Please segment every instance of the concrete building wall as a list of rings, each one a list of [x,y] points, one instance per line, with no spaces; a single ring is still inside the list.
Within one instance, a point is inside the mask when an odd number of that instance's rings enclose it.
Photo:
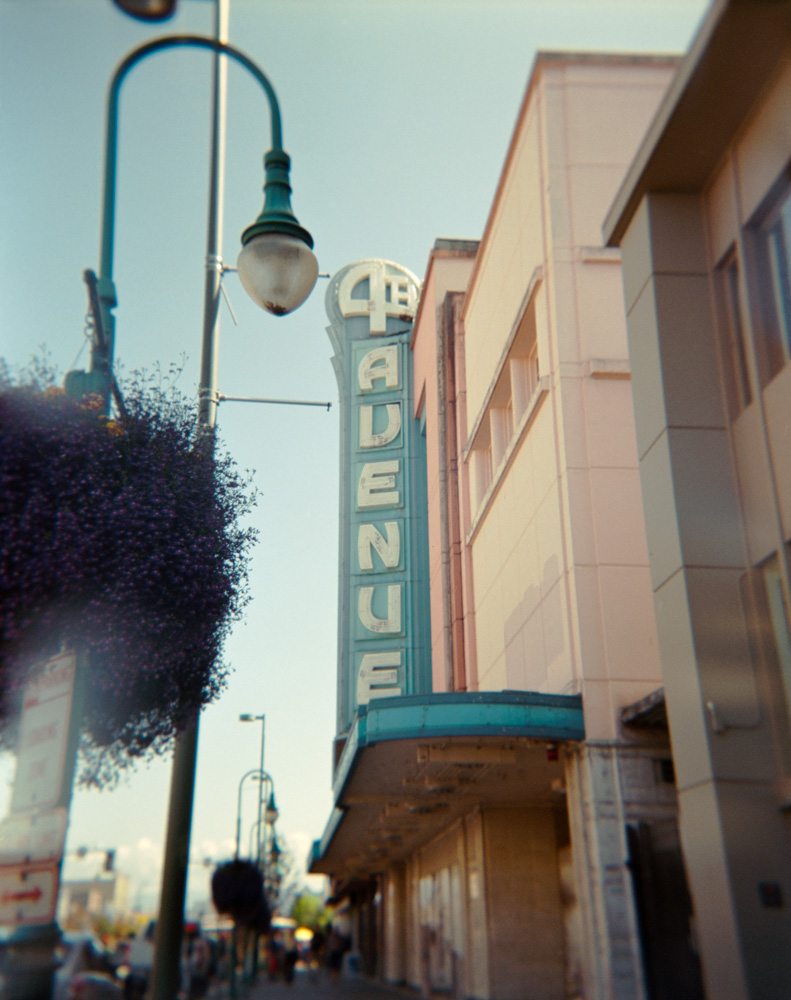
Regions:
[[[415,374],[415,417],[425,421],[428,498],[429,558],[432,635],[432,678],[434,692],[454,690],[454,647],[463,648],[463,635],[459,634],[454,641],[452,631],[461,627],[462,609],[452,606],[451,588],[457,602],[460,598],[460,581],[452,588],[448,574],[460,571],[458,563],[459,552],[452,553],[452,525],[459,521],[456,479],[457,460],[447,439],[446,408],[455,404],[455,398],[445,398],[453,389],[453,380],[445,372],[450,359],[444,358],[437,316],[450,292],[461,293],[466,288],[475,258],[476,242],[444,240],[435,245],[421,293],[421,300],[416,325],[420,325],[420,336],[413,341],[413,370]]]
[[[586,728],[592,738],[616,739],[618,710],[662,685],[650,587],[629,379],[629,365],[617,253],[602,247],[599,223],[671,77],[672,63],[539,57],[477,262],[464,311],[468,384],[467,458],[472,500],[470,545],[474,579],[478,685],[482,690],[522,689],[586,695]],[[618,129],[604,128],[617,119]]]
[[[788,812],[789,747],[788,626],[791,483],[786,435],[791,420],[789,351],[773,311],[784,266],[770,259],[769,226],[777,207],[787,195],[791,145],[786,124],[791,92],[790,45],[748,116],[733,126],[729,141],[715,151],[716,167],[685,194],[645,192],[630,218],[622,246],[641,477],[664,677],[680,800],[682,837],[709,997],[785,998],[791,982],[791,914],[783,901],[791,890],[791,848]],[[720,3],[710,20],[709,37],[718,42],[717,20],[732,33],[736,6]],[[738,56],[743,66],[760,65],[766,57],[765,43],[752,51],[742,30]],[[750,15],[755,27],[766,17],[784,16],[778,5],[756,4]],[[685,133],[676,155],[700,140]],[[714,64],[700,55],[703,74]],[[721,90],[713,75],[705,85]],[[784,37],[766,22],[773,38]]]
[[[463,314],[468,379],[466,463],[472,510],[466,540],[472,562],[478,686],[483,690],[517,689],[583,694],[587,741],[581,752],[568,754],[565,791],[572,847],[552,846],[552,871],[557,888],[563,863],[571,863],[575,893],[553,920],[543,920],[544,952],[563,955],[535,996],[646,997],[634,880],[629,868],[629,828],[659,831],[655,809],[659,802],[673,825],[676,806],[673,786],[655,783],[652,753],[670,754],[620,726],[620,709],[661,688],[662,678],[643,513],[618,253],[601,246],[600,223],[675,69],[674,61],[539,56],[470,285]],[[524,989],[530,978],[514,959],[498,967]],[[542,908],[526,897],[510,908],[525,921]],[[518,862],[511,858],[486,870],[493,883]],[[529,864],[524,840],[508,841],[524,863]],[[509,995],[510,981],[496,984],[492,996]],[[492,932],[492,956],[500,953]]]
[[[567,758],[565,786],[556,790],[560,814],[547,807],[472,811],[461,833],[450,831],[409,863],[409,984],[474,997],[635,997],[645,996],[626,827],[655,822],[657,802],[673,819],[674,787],[655,783],[654,757],[669,754],[662,742],[623,732],[619,710],[662,685],[648,565],[618,253],[602,247],[598,226],[675,68],[674,61],[557,55],[538,57],[478,256],[454,262],[447,240],[433,250],[413,340],[417,416],[425,417],[428,460],[434,690],[454,690],[459,649],[452,626],[461,615],[465,680],[471,689],[583,693],[589,745]],[[464,948],[437,950],[450,921],[451,897],[461,900]],[[447,514],[454,501],[460,531],[457,550],[447,544]],[[461,317],[441,312],[466,288]],[[607,142],[599,131],[616,119],[619,126]],[[448,423],[454,423],[456,452],[447,443]]]

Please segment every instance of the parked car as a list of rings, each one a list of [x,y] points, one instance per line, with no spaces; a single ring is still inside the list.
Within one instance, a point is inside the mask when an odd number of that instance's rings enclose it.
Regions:
[[[56,952],[59,964],[55,972],[53,1000],[123,1000],[123,986],[115,977],[112,959],[99,938],[89,932],[65,932]]]

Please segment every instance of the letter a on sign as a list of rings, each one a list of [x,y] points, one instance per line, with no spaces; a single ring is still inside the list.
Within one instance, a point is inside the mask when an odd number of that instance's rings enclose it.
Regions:
[[[401,388],[399,375],[398,350],[396,344],[377,348],[366,353],[361,360],[358,367],[358,385],[360,392],[366,392],[386,390],[397,390]],[[384,385],[379,385],[375,387],[373,383],[384,379]]]

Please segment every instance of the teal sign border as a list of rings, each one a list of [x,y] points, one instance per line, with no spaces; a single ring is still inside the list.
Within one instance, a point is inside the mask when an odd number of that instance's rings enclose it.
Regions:
[[[428,571],[427,495],[425,438],[414,415],[414,387],[410,344],[419,288],[418,279],[404,267],[385,260],[361,260],[344,267],[331,278],[325,300],[340,398],[340,560],[338,642],[338,736],[349,732],[359,706],[375,699],[427,694],[431,691],[430,609]]]

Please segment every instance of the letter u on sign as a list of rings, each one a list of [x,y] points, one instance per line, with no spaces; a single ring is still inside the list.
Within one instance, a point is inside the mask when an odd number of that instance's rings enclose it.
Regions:
[[[372,604],[375,587],[371,586],[360,587],[358,597],[358,613],[360,621],[366,629],[377,634],[397,634],[401,632],[401,584],[387,585],[387,618],[383,619],[375,616],[372,610]]]

